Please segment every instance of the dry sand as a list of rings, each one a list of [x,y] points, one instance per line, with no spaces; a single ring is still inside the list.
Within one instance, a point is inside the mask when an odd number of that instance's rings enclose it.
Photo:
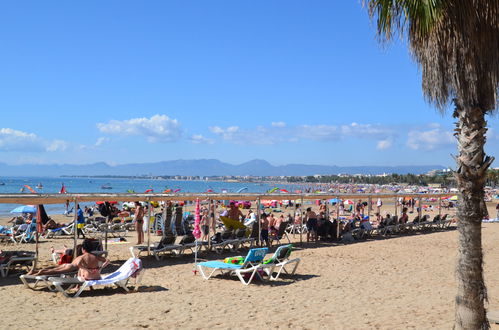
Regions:
[[[208,281],[193,275],[193,255],[189,253],[179,258],[168,257],[158,262],[150,257],[143,257],[146,272],[138,292],[126,294],[120,289],[98,287],[94,291],[86,290],[79,298],[71,299],[49,291],[33,291],[24,288],[17,277],[0,278],[0,298],[3,303],[1,329],[35,328],[42,329],[124,328],[128,329],[145,328],[159,329],[170,328],[299,328],[316,329],[320,328],[353,329],[375,328],[392,329],[412,328],[423,329],[433,328],[448,329],[453,326],[456,286],[454,273],[457,256],[457,230],[366,241],[347,245],[326,243],[305,244],[292,253],[302,260],[296,275],[273,283],[256,282],[245,287],[235,278],[215,278]],[[485,256],[485,278],[489,295],[489,309],[499,311],[499,250],[497,243],[499,224],[483,224],[483,244]],[[110,272],[130,256],[128,249],[133,243],[109,246],[111,263]],[[40,245],[42,263],[48,264],[50,246],[60,247],[64,243],[71,245],[71,240],[60,239],[44,240]],[[220,255],[203,252],[200,256],[205,259],[219,259],[235,253]],[[128,236],[129,242],[135,242],[134,232]],[[34,245],[22,245],[21,249],[34,249]],[[5,246],[1,248],[14,249],[20,246]]]

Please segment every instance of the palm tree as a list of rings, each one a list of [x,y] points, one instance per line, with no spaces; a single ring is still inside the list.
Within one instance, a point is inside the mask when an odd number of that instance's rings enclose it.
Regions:
[[[364,0],[370,15],[376,22],[378,35],[382,41],[388,41],[395,36],[408,37],[411,54],[422,71],[422,88],[426,99],[443,112],[452,101],[454,105],[453,117],[457,119],[455,133],[458,145],[458,154],[455,158],[456,162],[456,169],[454,173],[460,194],[460,202],[458,210],[459,254],[457,269],[458,290],[456,300],[455,327],[459,329],[480,329],[489,327],[484,302],[488,299],[484,282],[482,265],[483,261],[481,235],[481,222],[484,212],[482,205],[487,171],[494,158],[485,155],[484,148],[487,130],[485,116],[496,109],[498,104],[499,52],[499,0]]]

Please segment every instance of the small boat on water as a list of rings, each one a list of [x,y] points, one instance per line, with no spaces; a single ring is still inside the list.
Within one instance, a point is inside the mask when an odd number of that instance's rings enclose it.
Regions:
[[[103,185],[102,184],[101,189],[112,189],[112,186],[108,183]]]
[[[43,184],[42,183],[38,183],[40,184],[36,185],[36,188],[39,189],[43,189]]]
[[[6,184],[4,182],[0,182],[0,186],[4,186]]]

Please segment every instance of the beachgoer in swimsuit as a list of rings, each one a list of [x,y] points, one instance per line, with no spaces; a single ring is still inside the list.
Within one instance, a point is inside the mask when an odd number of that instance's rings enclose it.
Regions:
[[[318,241],[317,231],[318,227],[318,222],[316,213],[315,213],[310,207],[305,210],[307,211],[306,215],[307,223],[306,221],[307,231],[307,241],[308,243],[311,239],[313,240]]]
[[[82,245],[82,255],[74,259],[72,263],[66,263],[56,266],[41,269],[37,271],[32,270],[27,274],[36,276],[41,275],[51,275],[64,274],[70,272],[78,271],[78,277],[80,281],[100,279],[100,270],[106,266],[110,261],[107,259],[90,253],[93,247],[91,240],[85,240]]]
[[[144,222],[144,209],[141,203],[137,201],[135,203],[135,221],[137,236],[138,241],[137,242],[138,245],[142,244],[144,241],[143,220]]]
[[[260,221],[261,225],[261,234],[260,232],[261,240],[261,246],[264,241],[267,247],[268,245],[269,247],[269,222],[265,213],[262,213]]]
[[[227,216],[233,220],[240,221],[242,220],[240,219],[245,217],[244,216],[241,211],[235,204],[234,202],[230,202],[230,207],[228,211],[228,215]]]

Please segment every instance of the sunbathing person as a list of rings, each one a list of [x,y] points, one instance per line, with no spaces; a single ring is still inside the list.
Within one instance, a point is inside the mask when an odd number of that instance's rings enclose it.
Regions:
[[[58,223],[56,222],[51,218],[49,218],[49,219],[43,226],[42,224],[42,229],[44,233],[49,229],[55,229],[60,228],[65,226],[65,224]]]
[[[91,241],[85,240],[82,245],[82,255],[74,259],[72,263],[68,263],[42,269],[36,272],[32,270],[27,274],[36,276],[41,275],[55,275],[78,271],[78,279],[82,281],[89,280],[96,280],[101,278],[100,271],[104,267],[109,263],[108,259],[90,253],[93,247]]]

